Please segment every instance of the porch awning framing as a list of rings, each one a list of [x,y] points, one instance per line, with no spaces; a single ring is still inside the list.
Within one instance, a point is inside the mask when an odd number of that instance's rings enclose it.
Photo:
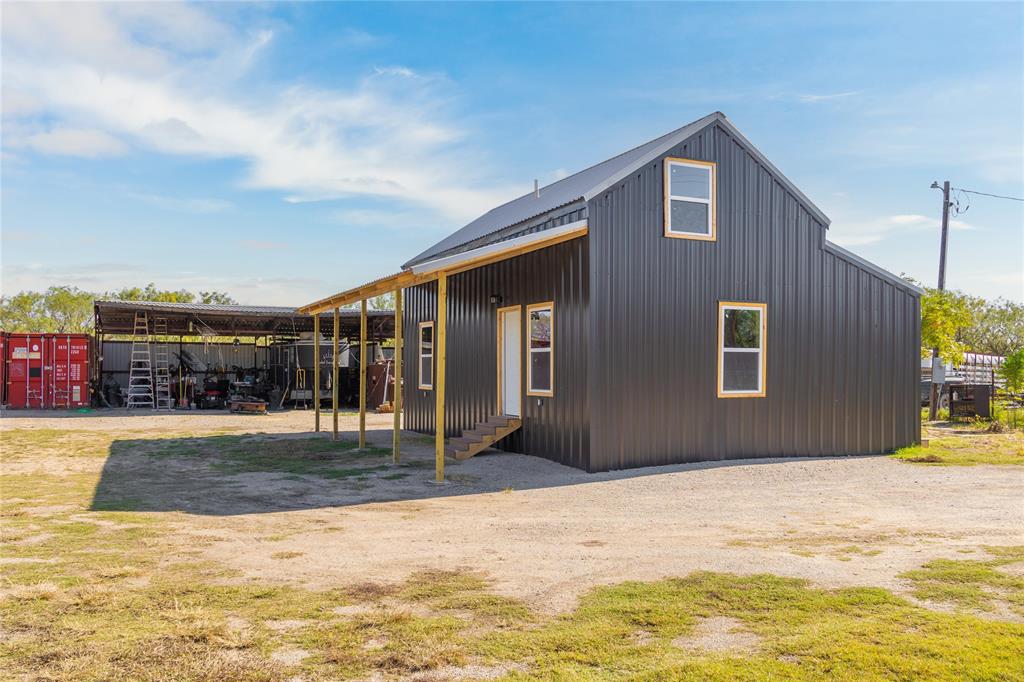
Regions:
[[[426,262],[395,274],[383,277],[298,308],[298,312],[313,315],[397,290],[436,280],[442,273],[450,275],[476,268],[587,235],[588,223],[585,219],[540,232],[533,233],[476,249]]]

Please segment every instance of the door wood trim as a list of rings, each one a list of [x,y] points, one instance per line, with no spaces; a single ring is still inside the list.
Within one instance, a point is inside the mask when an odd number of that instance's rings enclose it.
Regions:
[[[516,310],[520,315],[520,327],[522,327],[522,305],[513,305],[498,308],[496,318],[496,381],[497,389],[496,400],[497,413],[504,414],[504,397],[503,393],[504,383],[504,321],[506,313]],[[522,345],[522,328],[520,328],[520,345]],[[522,369],[522,360],[520,356],[520,374]],[[519,409],[522,411],[522,404]]]

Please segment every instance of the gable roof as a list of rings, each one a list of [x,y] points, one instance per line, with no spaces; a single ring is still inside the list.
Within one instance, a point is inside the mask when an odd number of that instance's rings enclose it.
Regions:
[[[644,144],[541,188],[538,195],[532,192],[491,210],[435,244],[404,264],[402,268],[408,268],[519,223],[580,200],[588,201],[716,121],[748,148],[751,153],[765,166],[826,226],[830,223],[828,217],[816,206],[740,133],[722,112],[715,112]]]

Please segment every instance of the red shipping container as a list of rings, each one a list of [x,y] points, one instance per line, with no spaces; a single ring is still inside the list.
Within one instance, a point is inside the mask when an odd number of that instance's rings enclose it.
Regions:
[[[7,363],[6,346],[7,332],[0,331],[0,405],[6,405],[7,387]]]
[[[87,407],[90,401],[89,386],[90,339],[87,335],[75,334],[28,334],[10,333],[6,339],[6,370],[7,404],[11,409],[34,409]]]

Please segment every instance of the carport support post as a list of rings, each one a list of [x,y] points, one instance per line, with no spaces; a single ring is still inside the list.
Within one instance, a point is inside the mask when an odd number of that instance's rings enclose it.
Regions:
[[[332,372],[332,397],[333,425],[332,440],[338,440],[338,371],[339,365],[338,361],[340,316],[339,310],[336,306],[333,313]]]
[[[319,393],[320,387],[320,314],[318,310],[314,315],[313,326],[314,348],[314,372],[313,389],[312,393],[315,413],[315,432],[320,433],[320,397]]]
[[[445,429],[445,394],[446,338],[447,286],[447,276],[446,272],[441,272],[438,279],[437,296],[437,326],[434,351],[436,359],[436,385],[435,392],[436,396],[435,423],[435,478],[438,483],[445,481],[444,467],[445,447],[444,439]]]
[[[402,298],[403,290],[399,287],[395,292],[395,322],[394,372],[393,413],[393,463],[398,464],[400,460],[400,441],[402,398],[402,352],[403,348],[402,305]]]
[[[365,297],[361,302],[360,315],[360,342],[359,365],[359,449],[365,448],[366,444],[365,432],[366,414],[367,349],[367,301]]]

